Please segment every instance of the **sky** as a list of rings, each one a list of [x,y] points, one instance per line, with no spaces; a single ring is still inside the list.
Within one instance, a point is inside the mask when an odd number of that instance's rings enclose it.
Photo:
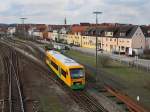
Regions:
[[[118,23],[139,24],[150,24],[150,0],[0,0],[0,23],[21,23],[21,20],[18,18],[24,17],[29,18],[24,22],[27,23],[34,23],[55,24],[64,24],[64,18],[66,17],[68,25],[69,24],[76,24],[82,22],[87,22],[94,23],[95,21],[95,15],[92,13],[95,11],[99,11],[103,12],[98,18],[99,23],[107,22],[108,23]]]

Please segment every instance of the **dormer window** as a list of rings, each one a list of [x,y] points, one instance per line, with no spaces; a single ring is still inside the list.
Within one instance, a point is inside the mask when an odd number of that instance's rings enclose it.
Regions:
[[[126,33],[122,32],[120,34],[121,38],[122,37],[126,36]]]
[[[112,37],[113,36],[113,32],[105,32],[105,36],[111,36]]]
[[[150,30],[148,30],[147,33],[150,34]]]

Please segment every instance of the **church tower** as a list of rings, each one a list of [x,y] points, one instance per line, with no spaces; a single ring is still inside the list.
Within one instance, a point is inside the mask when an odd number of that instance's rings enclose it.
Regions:
[[[67,21],[65,16],[64,23],[64,25],[67,25]]]

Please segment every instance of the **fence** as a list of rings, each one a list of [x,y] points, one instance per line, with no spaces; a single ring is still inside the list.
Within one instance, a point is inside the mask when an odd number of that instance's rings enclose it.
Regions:
[[[136,69],[137,71],[142,70],[147,71],[145,72],[150,72],[150,64],[145,65],[147,64],[143,65],[142,62],[138,61],[140,62],[136,62],[139,60],[127,61],[126,61],[115,58],[109,57],[115,61],[120,62],[122,64],[124,64],[128,66]],[[81,52],[87,55],[95,56],[95,54],[91,52],[85,51],[86,50],[73,49],[76,51]]]

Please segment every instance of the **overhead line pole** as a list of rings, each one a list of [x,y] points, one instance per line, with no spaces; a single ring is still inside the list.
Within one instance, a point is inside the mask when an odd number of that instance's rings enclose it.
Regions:
[[[92,13],[96,16],[96,44],[95,42],[96,48],[96,72],[95,81],[97,82],[98,68],[98,60],[97,49],[98,45],[97,47],[98,43],[97,45],[98,41],[97,29],[98,25],[98,15],[103,13],[101,12],[96,11]]]
[[[23,34],[25,37],[25,41],[26,39],[25,31],[25,27],[24,23],[25,25],[25,20],[28,18],[22,17],[24,18],[20,18],[23,26]]]

